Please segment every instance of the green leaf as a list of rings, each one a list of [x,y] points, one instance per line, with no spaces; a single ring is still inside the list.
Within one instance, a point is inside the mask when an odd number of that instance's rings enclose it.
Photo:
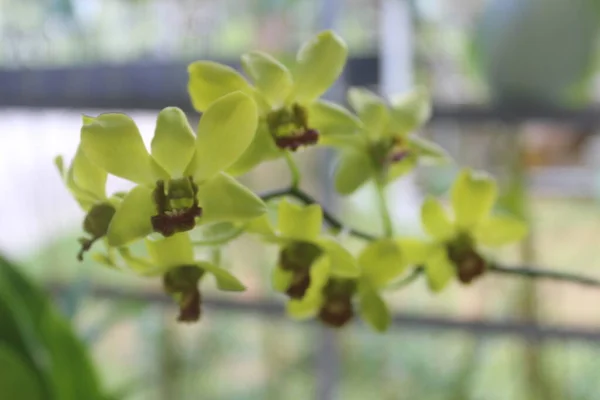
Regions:
[[[156,208],[154,203],[152,190],[146,186],[140,185],[132,189],[125,197],[118,208],[110,223],[107,234],[108,244],[114,247],[124,246],[131,242],[144,237],[153,232],[153,228],[151,222],[151,217],[156,214]]]
[[[271,275],[271,280],[273,289],[278,292],[285,292],[289,287],[292,281],[293,277],[293,272],[282,269],[282,268],[277,267],[273,269]]]
[[[431,106],[428,94],[424,88],[417,88],[409,92],[395,95],[390,97],[391,109],[391,123],[395,132],[399,134],[407,134],[419,128],[430,118],[431,112]]]
[[[0,344],[0,365],[2,365],[2,374],[0,374],[0,392],[5,399],[40,400],[44,399],[43,390],[36,374],[19,353],[5,344]]]
[[[304,206],[294,204],[286,200],[282,200],[279,204],[278,213],[278,231],[284,237],[301,241],[312,241],[318,237],[321,231],[323,218],[322,208],[316,204]]]
[[[194,264],[194,252],[189,233],[184,232],[175,234],[169,237],[160,237],[156,239],[146,238],[145,241],[146,247],[151,258],[158,268],[165,272],[170,269],[181,266]]]
[[[320,97],[337,79],[340,75],[344,67],[347,57],[347,47],[343,40],[332,31],[328,30],[318,34],[302,46],[297,54],[296,61],[296,68],[294,71],[294,89],[295,99],[300,103],[309,103]]]
[[[237,176],[246,173],[263,162],[275,159],[283,156],[284,152],[277,147],[270,132],[264,122],[260,122],[257,131],[253,140],[246,150],[226,171],[232,175]]]
[[[252,88],[244,78],[234,69],[225,65],[210,61],[198,61],[188,65],[188,91],[194,108],[198,111],[203,112],[215,101],[223,96],[236,91],[242,91],[249,95],[252,95]]]
[[[428,165],[447,163],[452,160],[447,151],[437,144],[433,142],[414,135],[411,135],[408,139],[410,149],[416,152],[421,163]]]
[[[525,222],[510,215],[493,215],[478,225],[474,233],[477,243],[487,246],[492,247],[502,246],[514,242],[522,240],[527,234],[528,228]]]
[[[198,182],[209,178],[231,166],[246,150],[254,138],[258,123],[257,109],[254,101],[248,96],[240,92],[234,92],[223,97],[211,104],[201,117],[197,132],[194,177]]]
[[[375,171],[372,165],[371,160],[367,153],[352,149],[347,149],[340,154],[334,170],[334,185],[337,192],[343,195],[349,195],[356,191],[375,175]]]
[[[281,106],[292,89],[293,83],[292,75],[287,68],[273,57],[265,53],[257,51],[253,51],[242,55],[241,60],[242,67],[247,75],[253,80],[255,85],[273,107]]]
[[[359,267],[357,261],[339,242],[332,238],[328,237],[321,237],[316,240],[316,243],[323,248],[330,261],[330,275],[349,278],[358,277],[360,273]]]
[[[348,90],[348,101],[357,113],[365,128],[370,137],[374,139],[378,139],[392,133],[386,131],[390,118],[390,114],[387,106],[381,97],[370,91],[364,88],[353,87]]]
[[[180,109],[176,107],[166,107],[158,115],[154,136],[151,143],[151,152],[153,157],[159,165],[167,171],[171,177],[180,177],[182,176],[194,153],[195,147],[195,137],[184,112]]]
[[[463,169],[458,175],[451,189],[451,196],[452,206],[454,211],[456,224],[461,228],[468,229],[475,228],[473,227],[489,215],[497,196],[497,186],[495,181],[487,174],[483,172],[473,172],[469,169]]]
[[[391,313],[385,302],[375,290],[367,285],[368,284],[361,283],[359,290],[360,314],[363,320],[373,327],[377,332],[383,332],[388,329],[392,321]]]
[[[424,202],[421,209],[421,216],[423,225],[427,234],[439,241],[445,241],[454,236],[456,232],[454,227],[442,205],[438,200],[432,197],[427,197]]]
[[[324,100],[317,100],[308,107],[308,125],[318,131],[320,135],[319,144],[327,143],[327,136],[335,136],[348,137],[358,132],[363,127],[361,121],[349,111],[340,105]]]
[[[383,287],[401,275],[406,269],[408,265],[402,254],[402,249],[395,240],[389,239],[382,239],[372,242],[367,245],[360,254],[358,259],[362,270],[363,275],[374,288],[379,288]]]
[[[266,212],[266,207],[263,201],[255,194],[232,177],[224,173],[220,173],[199,186],[197,198],[202,209],[202,215],[199,220],[203,224],[217,222],[242,222],[251,220],[260,216]]]
[[[147,151],[138,129],[133,120],[125,114],[107,113],[99,116],[81,128],[81,147],[90,161],[99,167],[116,176],[138,183],[152,184],[156,181],[151,165],[151,158]]]
[[[42,392],[41,398],[101,400],[102,396],[96,376],[85,348],[77,338],[69,325],[54,308],[45,292],[24,277],[16,267],[0,256],[0,331],[0,342],[10,346],[11,350],[18,352],[22,361],[26,363],[35,374],[40,385],[30,381],[32,388],[37,386]],[[3,366],[0,381],[9,380],[14,383],[18,379],[18,366],[13,363],[14,371],[3,358],[1,362]],[[23,398],[10,396],[4,388],[0,391],[5,398]]]
[[[418,265],[422,264],[430,257],[432,253],[437,247],[437,243],[416,238],[403,237],[401,238],[397,238],[396,241],[400,248],[405,262],[409,265]]]
[[[212,274],[216,281],[218,288],[223,291],[233,291],[238,292],[246,290],[246,287],[234,276],[231,273],[224,269],[207,262],[201,262],[197,264],[197,265],[208,273]]]
[[[434,292],[441,292],[447,285],[456,275],[456,268],[449,259],[444,248],[440,246],[427,261],[425,266],[425,270],[429,287]]]

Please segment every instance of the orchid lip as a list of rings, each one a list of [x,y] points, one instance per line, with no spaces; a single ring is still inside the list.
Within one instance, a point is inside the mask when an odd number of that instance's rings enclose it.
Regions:
[[[165,194],[165,182],[161,180],[157,182],[154,192],[154,199],[158,214],[151,217],[151,223],[154,231],[162,234],[163,236],[168,237],[176,233],[190,231],[195,227],[196,223],[195,219],[202,216],[203,210],[199,206],[197,198],[198,186],[194,183],[192,177],[169,181],[169,191]],[[192,203],[190,207],[173,207],[171,204],[173,200],[179,201],[185,198]]]

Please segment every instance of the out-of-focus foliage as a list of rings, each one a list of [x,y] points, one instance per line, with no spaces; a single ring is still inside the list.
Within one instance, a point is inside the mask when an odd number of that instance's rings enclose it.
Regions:
[[[6,399],[33,400],[108,400],[107,396],[102,392],[93,367],[86,350],[74,333],[66,320],[58,313],[42,290],[20,273],[17,268],[4,258],[0,257],[0,363],[1,367],[0,380],[0,389],[1,397]]]

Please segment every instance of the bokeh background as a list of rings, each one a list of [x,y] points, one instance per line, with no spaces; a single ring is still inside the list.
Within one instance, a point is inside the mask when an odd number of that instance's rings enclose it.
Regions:
[[[269,290],[268,273],[275,251],[244,237],[229,245],[223,261],[251,287],[242,295],[222,295],[207,290],[203,320],[194,326],[174,324],[176,310],[160,290],[160,283],[109,270],[89,261],[75,261],[83,214],[64,188],[51,160],[59,153],[71,158],[78,143],[81,115],[126,110],[137,122],[149,141],[157,110],[170,104],[184,108],[192,121],[197,120],[186,94],[186,64],[197,59],[212,59],[236,66],[241,53],[256,48],[290,59],[300,43],[322,29],[335,29],[349,44],[350,59],[343,76],[326,96],[342,103],[348,86],[365,85],[385,95],[406,90],[416,83],[426,85],[433,95],[434,115],[422,134],[445,146],[457,161],[456,167],[424,168],[395,184],[388,193],[397,234],[421,234],[418,209],[424,194],[443,195],[460,165],[487,169],[499,177],[503,190],[502,207],[530,218],[533,232],[525,242],[495,255],[506,264],[536,266],[600,277],[600,143],[596,135],[600,125],[598,49],[600,0],[0,0],[0,250],[19,262],[26,273],[44,285],[90,349],[105,386],[122,392],[124,399],[320,399],[592,400],[600,398],[600,291],[569,284],[488,275],[470,287],[453,286],[440,295],[429,294],[423,281],[386,295],[396,314],[394,326],[386,335],[375,334],[359,323],[337,332],[309,322],[296,323],[283,316],[280,298]],[[299,153],[305,188],[353,226],[377,233],[380,228],[370,186],[349,198],[335,197],[330,180],[335,155],[322,149]],[[286,165],[275,162],[262,166],[242,179],[259,192],[288,184]],[[109,188],[127,187],[121,180],[111,180]]]

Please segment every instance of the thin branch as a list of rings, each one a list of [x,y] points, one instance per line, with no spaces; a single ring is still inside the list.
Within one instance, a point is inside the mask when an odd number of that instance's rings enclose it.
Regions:
[[[600,279],[596,279],[569,273],[544,269],[525,267],[508,267],[495,264],[491,264],[488,268],[489,273],[509,275],[538,279],[546,279],[564,282],[568,282],[593,287],[600,287]],[[260,197],[265,201],[286,196],[293,197],[306,204],[320,204],[315,198],[298,188],[287,188],[266,193]],[[346,229],[350,235],[369,241],[375,240],[379,237],[358,230],[345,227],[343,223],[331,213],[323,208],[324,220],[332,227],[339,230]],[[401,286],[408,284],[418,278],[424,271],[423,267],[416,267],[412,273],[407,278],[406,282],[403,281],[398,283]]]
[[[287,196],[295,198],[305,204],[320,204],[316,199],[301,189],[291,187],[285,189],[277,190],[265,193],[260,196],[264,201],[266,201]],[[323,208],[323,218],[328,225],[338,230],[346,230],[350,235],[369,241],[377,240],[377,236],[358,230],[347,227],[337,218],[330,212]]]
[[[544,269],[524,267],[509,267],[493,264],[488,269],[488,271],[498,274],[513,275],[532,278],[542,279],[546,279],[565,282],[569,282],[592,287],[600,287],[600,280],[589,277],[587,277],[560,271],[555,271]]]

